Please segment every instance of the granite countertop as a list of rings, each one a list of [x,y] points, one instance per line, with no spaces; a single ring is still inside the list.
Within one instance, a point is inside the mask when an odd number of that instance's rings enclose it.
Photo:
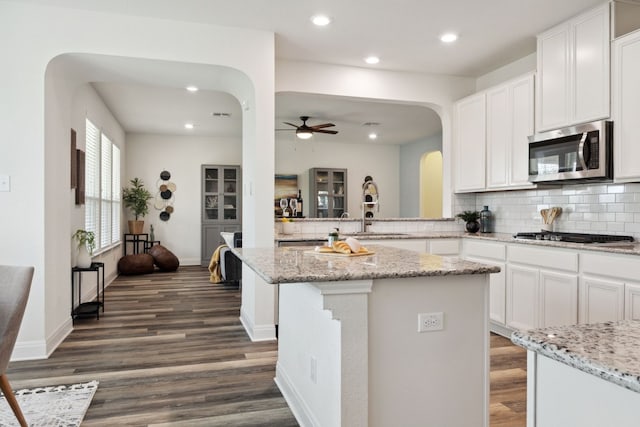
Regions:
[[[638,349],[640,345],[640,321],[621,321],[547,328],[529,331],[517,331],[512,334],[511,339],[515,344],[543,355],[585,372],[596,376],[636,392],[640,392],[640,353]]]
[[[361,240],[409,239],[467,238],[508,243],[515,243],[534,246],[562,248],[603,252],[636,255],[640,255],[640,243],[636,242],[590,243],[592,244],[578,243],[572,243],[559,241],[537,240],[515,239],[511,233],[477,233],[473,234],[464,232],[432,231],[428,232],[378,232],[363,236],[364,235],[354,236]],[[313,240],[327,240],[326,234],[310,233],[308,234],[300,233],[294,234],[275,234],[275,241],[279,242]],[[345,234],[340,237],[348,237],[350,234]]]
[[[235,254],[269,284],[282,283],[358,280],[385,278],[403,278],[425,276],[438,276],[495,273],[501,270],[497,267],[461,260],[456,257],[444,257],[378,245],[367,245],[368,250],[374,254],[363,256],[349,256],[317,254],[313,252],[314,247],[255,248],[232,248]]]

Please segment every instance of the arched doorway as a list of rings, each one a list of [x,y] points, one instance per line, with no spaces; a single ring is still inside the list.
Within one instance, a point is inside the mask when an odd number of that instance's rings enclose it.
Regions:
[[[420,216],[423,218],[442,218],[442,169],[442,151],[433,151],[425,153],[421,158],[420,163]]]

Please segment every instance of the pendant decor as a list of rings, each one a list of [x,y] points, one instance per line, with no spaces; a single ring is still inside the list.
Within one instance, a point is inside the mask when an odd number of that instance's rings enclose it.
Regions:
[[[160,177],[157,183],[158,191],[155,197],[154,207],[158,210],[160,210],[159,218],[163,221],[168,221],[174,211],[175,193],[177,189],[176,184],[170,181],[171,177],[171,172],[164,170],[160,173]]]

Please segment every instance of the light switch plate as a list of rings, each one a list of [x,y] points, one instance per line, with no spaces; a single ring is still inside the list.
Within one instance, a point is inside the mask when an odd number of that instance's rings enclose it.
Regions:
[[[9,192],[10,190],[10,176],[8,175],[0,175],[0,192]]]

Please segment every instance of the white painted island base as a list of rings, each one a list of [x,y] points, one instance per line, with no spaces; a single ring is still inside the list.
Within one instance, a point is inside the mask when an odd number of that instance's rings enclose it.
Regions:
[[[300,424],[304,426],[448,426],[488,426],[489,365],[488,294],[488,274],[475,274],[382,279],[280,284],[278,360],[276,371],[276,382]],[[418,333],[418,313],[443,312],[445,326],[439,331]]]

